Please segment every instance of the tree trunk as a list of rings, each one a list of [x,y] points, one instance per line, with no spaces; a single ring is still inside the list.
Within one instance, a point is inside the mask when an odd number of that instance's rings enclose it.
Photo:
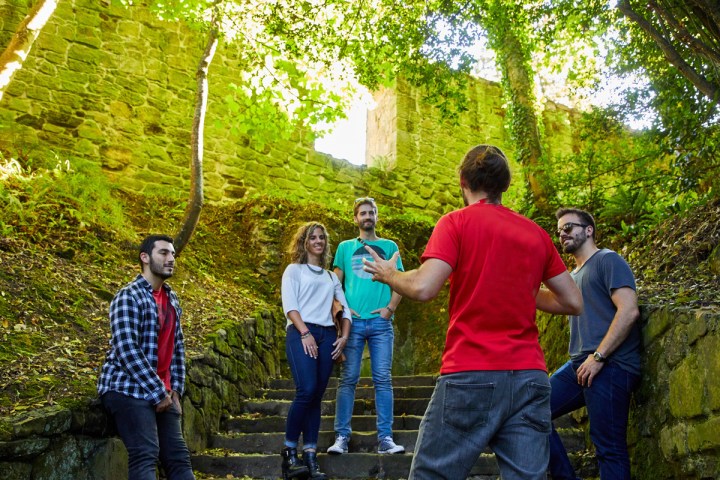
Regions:
[[[31,49],[33,44],[40,32],[54,12],[57,6],[57,0],[38,0],[29,13],[20,24],[6,49],[0,56],[0,100],[1,100],[15,73],[20,70]]]
[[[188,243],[197,225],[204,201],[203,186],[203,172],[202,168],[203,154],[203,140],[205,116],[207,108],[208,88],[208,82],[207,78],[209,67],[213,59],[218,43],[218,38],[216,30],[211,30],[208,42],[200,61],[196,75],[197,84],[195,108],[191,138],[192,157],[191,162],[191,183],[190,196],[181,228],[174,240],[174,246],[178,255]]]
[[[534,79],[530,64],[530,54],[515,33],[513,23],[507,11],[504,15],[497,16],[485,26],[490,33],[495,51],[504,77],[503,86],[509,99],[510,129],[515,146],[517,159],[524,168],[524,173],[535,208],[541,212],[549,212],[549,193],[545,182],[542,164],[543,152],[539,128],[539,119],[535,109]]]

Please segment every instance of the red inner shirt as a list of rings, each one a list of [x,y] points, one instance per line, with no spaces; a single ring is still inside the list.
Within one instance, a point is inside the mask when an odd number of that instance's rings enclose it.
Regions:
[[[164,288],[157,291],[153,291],[153,295],[158,307],[158,320],[159,324],[158,339],[158,359],[157,374],[163,382],[167,390],[172,390],[171,385],[171,379],[170,366],[172,362],[174,347],[174,335],[176,318],[175,311],[170,304],[168,295]]]

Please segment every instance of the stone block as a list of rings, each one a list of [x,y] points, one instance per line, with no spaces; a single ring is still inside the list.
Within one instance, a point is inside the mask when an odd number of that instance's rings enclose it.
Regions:
[[[12,427],[15,438],[24,438],[36,435],[56,435],[68,431],[71,424],[71,411],[61,406],[54,406],[35,410],[19,417]]]
[[[690,355],[676,368],[670,373],[669,384],[670,395],[669,396],[669,401],[671,413],[678,418],[692,418],[702,414],[704,385],[703,379],[704,375],[702,370],[699,368],[697,359],[695,355]]]
[[[87,125],[82,125],[78,127],[77,132],[78,137],[87,139],[92,141],[101,142],[106,139],[106,134],[100,129],[96,127]]]
[[[219,335],[215,334],[210,337],[212,343],[212,347],[214,350],[227,357],[231,356],[232,352],[230,345],[222,338]]]
[[[127,103],[120,101],[110,101],[108,104],[108,110],[110,114],[114,117],[131,118],[133,113],[133,109]]]
[[[190,380],[194,383],[199,386],[209,387],[212,383],[212,377],[213,373],[212,368],[207,365],[199,364],[193,364],[193,368],[189,369],[187,373]]]
[[[43,35],[38,36],[38,45],[35,46],[36,49],[39,49],[45,53],[45,58],[49,60],[53,57],[47,56],[47,52],[52,52],[56,54],[64,56],[68,50],[69,44],[67,40],[60,35],[52,34],[45,35],[46,32],[43,31]],[[62,62],[52,62],[55,63],[62,64]]]
[[[131,149],[117,145],[107,145],[100,148],[101,161],[104,168],[115,170],[122,170],[132,162],[134,155]]]
[[[672,330],[663,340],[665,348],[665,358],[667,363],[671,368],[675,366],[686,357],[689,349],[687,338],[687,326],[682,324],[677,324]]]
[[[693,345],[698,339],[707,334],[708,328],[707,320],[706,315],[702,312],[697,312],[694,317],[690,322],[687,329],[687,340],[689,345]]]
[[[117,22],[116,33],[124,37],[135,38],[139,38],[140,29],[141,27],[139,23],[132,21],[122,20]]]
[[[76,440],[73,436],[64,435],[54,439],[47,453],[37,458],[33,463],[33,478],[40,478],[48,480],[65,480],[69,479],[78,480],[89,480],[89,474]]]
[[[102,45],[101,32],[97,29],[87,25],[88,24],[80,23],[77,29],[77,37],[76,42],[86,45],[96,49],[101,49]]]
[[[73,410],[70,431],[76,433],[84,435],[103,436],[115,431],[114,421],[102,406],[99,399],[94,399],[86,408],[80,407]]]
[[[687,430],[686,425],[682,424],[671,426],[664,426],[660,432],[659,446],[665,458],[669,460],[684,456],[688,454],[687,441]]]
[[[0,462],[0,470],[3,476],[3,480],[26,480],[32,478],[32,465],[28,463],[14,462]]]
[[[32,100],[36,100],[46,102],[51,99],[51,90],[42,86],[39,84],[33,84],[32,86],[28,86],[24,89],[26,96]],[[45,76],[38,75],[39,82]],[[14,83],[10,85],[14,87]],[[54,83],[51,85],[55,86]],[[20,85],[18,83],[18,88]]]
[[[194,403],[198,405],[202,402],[202,392],[201,387],[195,384],[193,378],[188,374],[188,381],[185,388],[184,397],[188,398]],[[192,370],[192,366],[188,371]]]
[[[687,437],[687,441],[688,449],[692,452],[697,452],[710,450],[715,452],[720,446],[720,417],[716,416],[706,421],[688,426]]]
[[[125,102],[134,107],[140,106],[145,104],[145,98],[144,94],[141,94],[124,89],[118,89],[117,86],[112,86],[113,89],[117,90],[117,98],[120,100]]]
[[[29,98],[21,97],[13,95],[6,93],[3,98],[4,107],[5,107],[9,110],[20,112],[31,112],[31,106],[33,103]]]
[[[192,452],[199,452],[203,450],[207,447],[208,436],[212,432],[208,432],[205,427],[204,416],[202,410],[198,410],[189,399],[185,398],[183,401],[183,435],[189,450]]]
[[[75,143],[73,150],[77,153],[81,154],[87,157],[96,158],[100,156],[100,146],[91,141],[87,139],[81,139]]]
[[[73,129],[78,127],[86,121],[84,119],[77,117],[66,111],[62,111],[50,110],[45,114],[45,120],[50,123],[56,125],[60,127]]]
[[[649,316],[647,323],[642,331],[644,345],[647,346],[651,344],[655,339],[665,333],[672,324],[674,316],[669,309],[663,309],[652,312]]]
[[[25,439],[8,442],[0,442],[0,458],[11,459],[18,461],[25,461],[33,458],[43,451],[49,446],[50,440],[45,437],[34,437]]]
[[[105,53],[100,49],[77,43],[71,43],[68,47],[67,52],[68,58],[81,62],[97,66],[102,64]]]
[[[92,480],[128,480],[127,463],[128,465],[127,451],[122,441],[118,438],[107,438],[99,442],[99,444],[86,460],[92,473]]]
[[[705,378],[706,400],[706,407],[712,411],[720,411],[720,338],[717,334],[705,336],[697,342],[698,362]]]

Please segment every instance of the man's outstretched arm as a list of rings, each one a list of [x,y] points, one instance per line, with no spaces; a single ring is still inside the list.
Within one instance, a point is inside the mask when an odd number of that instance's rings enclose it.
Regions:
[[[445,282],[452,272],[452,267],[444,261],[433,258],[428,259],[417,269],[405,272],[398,271],[396,266],[398,253],[397,252],[388,260],[384,260],[378,256],[376,252],[370,248],[365,247],[372,257],[373,262],[363,259],[363,269],[372,275],[373,281],[378,281],[389,285],[393,291],[404,297],[419,301],[427,301],[436,297]]]

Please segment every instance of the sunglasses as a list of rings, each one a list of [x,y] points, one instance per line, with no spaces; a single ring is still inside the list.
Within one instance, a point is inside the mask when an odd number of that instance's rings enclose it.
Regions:
[[[360,198],[356,198],[354,203],[356,204],[364,201],[375,202],[375,199],[371,197],[358,197]]]
[[[557,230],[557,234],[560,235],[563,233],[568,234],[576,227],[584,227],[582,228],[589,226],[586,224],[581,224],[572,222],[568,222],[562,226],[558,229]]]

